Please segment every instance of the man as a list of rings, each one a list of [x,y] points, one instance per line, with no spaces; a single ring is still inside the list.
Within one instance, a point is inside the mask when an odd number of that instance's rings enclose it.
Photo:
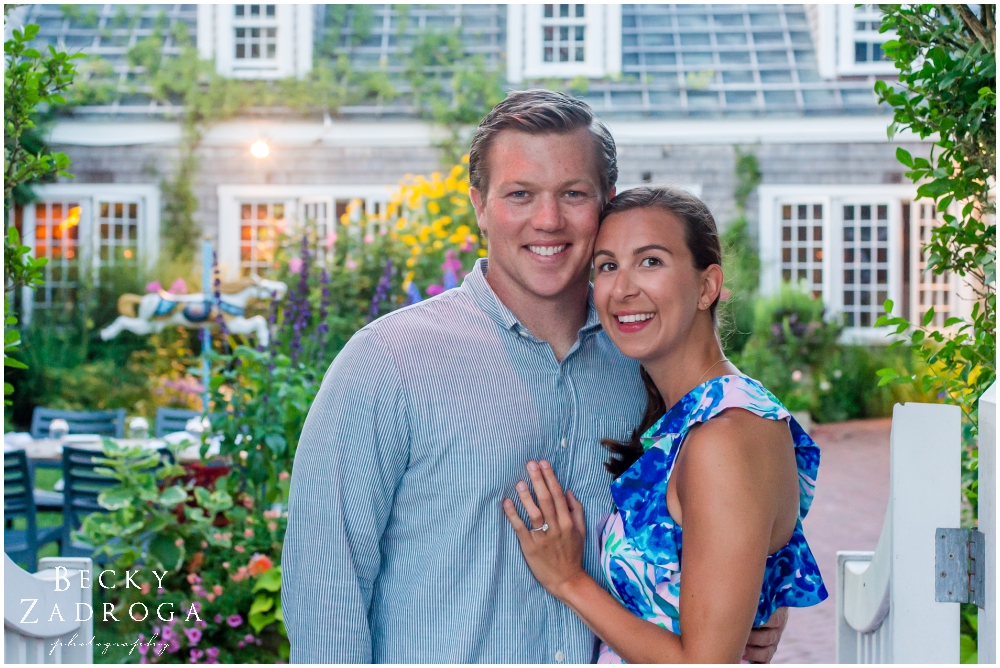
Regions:
[[[293,470],[283,567],[283,610],[294,662],[590,663],[595,657],[596,639],[571,611],[549,596],[530,574],[500,505],[525,475],[525,462],[545,458],[585,507],[589,535],[584,567],[602,582],[598,561],[600,528],[612,509],[602,438],[624,439],[639,422],[646,402],[636,363],[620,354],[601,329],[589,291],[591,258],[601,207],[613,194],[618,171],[612,136],[582,102],[550,91],[513,92],[483,120],[473,140],[469,164],[472,203],[490,249],[456,290],[378,319],[358,332],[331,365],[306,421]],[[779,616],[776,630],[755,632],[746,658],[769,660],[785,614]]]

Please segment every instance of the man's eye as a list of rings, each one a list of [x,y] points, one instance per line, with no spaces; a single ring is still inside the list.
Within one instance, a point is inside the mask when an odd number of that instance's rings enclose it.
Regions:
[[[566,195],[569,197],[574,198],[584,197],[585,195],[586,194],[581,191],[571,190],[572,191],[567,191]]]
[[[515,191],[509,194],[513,197],[518,198],[520,198],[527,197],[528,195],[527,191],[519,190],[520,191]]]
[[[658,258],[652,257],[646,257],[640,262],[640,266],[645,267],[649,267],[658,266],[662,264]]]

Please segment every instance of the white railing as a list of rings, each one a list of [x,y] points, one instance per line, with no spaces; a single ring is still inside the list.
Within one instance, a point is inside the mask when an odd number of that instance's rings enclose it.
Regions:
[[[985,607],[979,612],[978,629],[978,663],[996,664],[996,658],[996,458],[996,384],[994,383],[981,397],[979,403],[979,502],[978,512],[979,530],[984,534],[985,548]]]
[[[46,663],[60,664],[69,663],[93,663],[93,616],[92,593],[90,578],[92,563],[90,558],[44,558],[39,561],[39,572],[32,574],[20,568],[5,553],[4,558],[4,659],[7,664]],[[81,571],[85,573],[86,581],[81,580]]]
[[[941,527],[959,527],[961,488],[961,412],[957,406],[909,403],[894,406],[890,444],[890,497],[880,537],[875,552],[838,552],[836,583],[837,627],[836,633],[838,663],[957,663],[959,659],[959,604],[935,602],[935,531]]]

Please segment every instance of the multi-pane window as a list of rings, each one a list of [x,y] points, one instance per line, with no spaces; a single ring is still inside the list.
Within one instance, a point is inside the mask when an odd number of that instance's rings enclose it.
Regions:
[[[132,267],[137,266],[138,258],[139,232],[140,223],[139,203],[134,201],[102,201],[97,202],[96,220],[98,227],[98,250],[101,267],[127,266]]]
[[[848,327],[871,327],[883,310],[883,305],[889,295],[889,206],[883,203],[843,204],[842,250],[843,254],[843,311],[844,325]]]
[[[237,61],[248,61],[275,60],[277,56],[277,28],[276,6],[270,3],[269,5],[235,5],[234,11],[235,49],[235,57]]]
[[[917,221],[911,228],[917,232],[915,242],[917,258],[916,266],[917,270],[916,301],[917,318],[921,323],[926,313],[933,307],[934,315],[929,325],[933,327],[942,327],[947,319],[957,314],[958,309],[955,300],[955,292],[950,271],[939,275],[927,270],[927,253],[924,246],[930,242],[933,228],[941,224],[938,211],[934,205],[922,203],[914,206],[917,213]]]
[[[881,14],[876,5],[856,5],[854,9],[854,58],[856,63],[879,62],[885,60],[882,43],[888,36],[878,33],[881,22]]]
[[[823,285],[823,245],[824,205],[817,203],[790,203],[781,205],[781,269],[783,282],[804,283],[814,296],[821,297]]]
[[[556,62],[563,63],[572,62],[583,63],[586,59],[585,39],[586,35],[586,6],[582,4],[545,4],[543,10],[542,34],[543,62],[549,63]]]
[[[65,200],[61,201],[42,201],[35,204],[34,241],[34,257],[49,260],[42,269],[43,277],[42,285],[35,289],[34,306],[42,308],[72,304],[76,299],[79,282],[79,264],[81,207],[77,201]]]
[[[273,265],[279,228],[285,226],[285,202],[241,202],[240,207],[240,275],[245,276],[252,274],[265,275]]]

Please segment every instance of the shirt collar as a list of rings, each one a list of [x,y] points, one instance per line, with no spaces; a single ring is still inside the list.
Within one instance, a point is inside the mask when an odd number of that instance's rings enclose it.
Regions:
[[[488,258],[480,258],[465,278],[461,289],[470,291],[480,309],[504,329],[515,330],[523,328],[515,316],[497,296],[486,279],[488,264]],[[587,298],[588,310],[586,322],[580,331],[581,335],[600,329],[601,325],[593,300],[593,286],[589,285]]]

